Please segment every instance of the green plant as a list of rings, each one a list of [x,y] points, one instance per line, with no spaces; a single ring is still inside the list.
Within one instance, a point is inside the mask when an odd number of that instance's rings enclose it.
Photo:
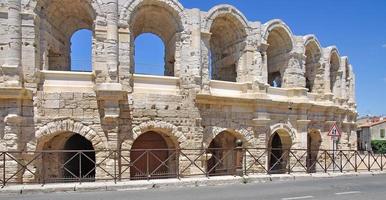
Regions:
[[[374,152],[376,153],[380,153],[385,154],[386,152],[386,141],[384,140],[373,140],[372,142],[371,140],[371,145]]]

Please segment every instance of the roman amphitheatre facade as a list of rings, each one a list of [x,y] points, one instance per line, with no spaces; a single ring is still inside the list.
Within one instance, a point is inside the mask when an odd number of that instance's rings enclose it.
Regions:
[[[177,149],[190,149],[194,151],[213,148],[236,148],[331,149],[333,142],[327,135],[331,126],[336,122],[342,134],[338,144],[339,149],[356,150],[355,120],[356,116],[354,73],[347,57],[341,56],[336,46],[322,47],[315,35],[295,35],[283,21],[276,19],[266,22],[250,21],[236,8],[230,5],[218,5],[207,11],[185,8],[176,0],[0,0],[0,152],[21,152],[7,160],[7,173],[20,168],[20,163],[26,163],[34,167],[21,169],[14,178],[20,180],[32,180],[43,173],[48,177],[64,177],[60,163],[64,156],[58,153],[49,153],[44,157],[28,162],[40,151],[87,150],[87,157],[105,167],[90,170],[95,177],[103,177],[115,167],[130,166],[122,174],[129,178],[141,172],[141,162],[134,168],[129,163],[141,157],[139,149],[167,149],[171,151],[154,153],[156,158],[169,158],[161,167],[176,171],[183,168],[188,159],[167,153]],[[165,48],[164,76],[135,74],[136,64],[134,60],[134,40],[143,33],[153,33],[163,40]],[[81,29],[92,30],[92,72],[71,71],[71,46],[70,39],[73,33]],[[118,161],[108,152],[118,152],[126,159]],[[187,165],[184,174],[194,173],[194,165]],[[198,166],[208,166],[206,159],[197,159]],[[219,158],[225,154],[211,153]],[[264,162],[269,165],[268,155]]]

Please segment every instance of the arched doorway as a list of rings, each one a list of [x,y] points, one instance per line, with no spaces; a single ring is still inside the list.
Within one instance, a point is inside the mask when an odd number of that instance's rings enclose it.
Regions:
[[[171,138],[164,134],[152,131],[149,131],[139,136],[134,142],[131,149],[130,156],[131,167],[130,168],[130,175],[131,179],[146,179],[167,178],[171,178],[176,177],[177,173],[178,165],[178,161],[175,142]]]
[[[46,182],[52,182],[91,181],[95,181],[95,167],[96,161],[95,152],[92,143],[84,137],[78,134],[68,132],[59,134],[53,137],[44,144],[43,149],[45,151],[43,154],[43,172]]]
[[[320,132],[315,130],[313,130],[309,132],[307,136],[307,159],[306,164],[308,173],[315,173],[316,171],[317,161],[319,153],[320,146],[322,141],[321,138]]]
[[[289,156],[289,152],[292,145],[291,137],[290,136],[286,131],[282,130],[277,130],[271,137],[269,143],[269,149],[268,153],[269,167],[268,169],[269,173],[284,173],[287,171],[287,167]]]
[[[213,139],[208,148],[207,153],[210,157],[207,161],[207,171],[209,175],[237,175],[237,173],[242,167],[242,140],[230,132],[224,131],[219,134]]]

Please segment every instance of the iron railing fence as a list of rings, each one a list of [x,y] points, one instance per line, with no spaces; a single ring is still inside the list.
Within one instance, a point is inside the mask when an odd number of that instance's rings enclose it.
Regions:
[[[246,176],[254,174],[305,173],[315,173],[373,171],[383,171],[386,164],[386,154],[375,154],[371,152],[361,152],[353,150],[327,150],[256,148],[236,148],[232,149],[216,148],[208,149],[151,149],[90,151],[72,150],[24,152],[12,151],[0,152],[0,183],[3,187],[7,184],[21,184],[36,183],[43,184],[57,182],[85,182],[111,180],[115,182],[125,180],[142,180],[172,178],[182,178],[194,176],[221,176],[225,175],[240,176]]]

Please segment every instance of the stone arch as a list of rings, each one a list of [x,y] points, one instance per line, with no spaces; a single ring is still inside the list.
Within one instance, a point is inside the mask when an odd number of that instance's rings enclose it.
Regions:
[[[305,48],[308,44],[313,43],[315,44],[320,52],[322,52],[322,47],[319,41],[315,35],[311,34],[305,36],[303,37],[304,43]]]
[[[131,1],[127,1],[125,5],[123,7],[120,13],[121,18],[119,19],[121,20],[125,23],[127,23],[132,20],[130,19],[131,17],[130,13],[134,12],[134,10],[142,4],[145,3],[150,2],[154,2],[163,4],[168,5],[169,8],[180,15],[181,17],[184,10],[184,7],[180,4],[178,0],[129,0]]]
[[[49,0],[38,0],[33,3],[30,7],[34,9],[36,13],[44,13],[43,16],[48,19],[55,18],[52,22],[66,28],[68,33],[71,34],[80,29],[93,29],[97,16],[103,16],[104,14],[101,5],[102,5],[101,0],[88,0],[84,1],[76,0],[63,0],[69,2],[61,2],[66,6],[60,6]],[[76,23],[78,25],[72,25]]]
[[[231,5],[225,4],[221,4],[223,5],[218,5],[210,9],[208,12],[204,29],[207,32],[209,32],[211,27],[212,27],[213,22],[216,18],[220,16],[229,15],[233,17],[239,21],[241,23],[245,33],[248,33],[248,27],[249,27],[247,18],[243,15],[243,13],[238,10],[238,9]]]
[[[148,132],[159,132],[163,134],[172,138],[172,140],[176,142],[175,147],[177,148],[184,147],[187,141],[186,137],[185,136],[182,132],[178,130],[178,127],[172,124],[166,122],[148,121],[150,122],[145,122],[139,125],[134,127],[132,130],[132,137],[129,139],[133,142],[134,141],[141,135]]]
[[[322,53],[323,52],[320,44],[316,37],[313,35],[307,35],[303,37],[304,43],[304,54],[306,55],[305,66],[306,71],[305,69],[306,88],[310,91],[308,92],[313,92],[320,93],[324,91],[323,87],[324,85],[324,70],[321,63]]]
[[[211,9],[207,17],[205,26],[210,34],[210,41],[209,39],[211,64],[212,79],[217,80],[235,82],[244,79],[241,77],[244,63],[241,61],[246,47],[246,38],[248,34],[248,25],[244,16],[234,7],[227,5],[220,5]]]
[[[48,0],[27,0],[29,1],[25,3],[25,7],[28,11],[29,10],[41,11],[41,6],[43,1],[44,2]],[[101,6],[102,4],[102,0],[88,0],[92,6],[92,7],[94,10],[94,14],[95,16],[99,15],[100,16],[104,16],[104,13]]]
[[[336,97],[340,97],[341,81],[342,80],[341,73],[341,60],[340,55],[338,49],[334,46],[326,48],[326,52],[325,54],[327,57],[328,70],[329,78],[329,92],[331,92]]]
[[[263,29],[262,36],[266,43],[270,34],[270,33],[276,29],[281,29],[283,30],[285,34],[287,34],[290,39],[291,40],[287,42],[291,42],[291,45],[292,47],[294,43],[293,38],[293,34],[291,30],[288,25],[285,24],[282,20],[278,19],[274,19],[269,21],[264,24]]]
[[[100,0],[64,0],[60,1],[42,0],[31,2],[30,8],[38,15],[40,20],[36,22],[40,30],[36,33],[39,34],[41,39],[40,54],[42,68],[46,70],[52,70],[69,71],[71,68],[71,36],[77,31],[83,29],[87,29],[94,32],[96,21],[104,15],[102,9]]]
[[[292,146],[295,142],[297,138],[296,139],[297,133],[296,128],[293,127],[291,123],[278,123],[271,126],[270,127],[270,136],[268,137],[271,137],[275,132],[280,131],[278,132],[283,132],[283,131],[287,132],[292,142],[291,143]]]
[[[253,144],[257,144],[256,139],[254,136],[253,131],[246,129],[237,129],[239,130],[226,128],[218,127],[209,127],[211,128],[207,128],[204,132],[203,145],[204,148],[208,148],[213,139],[220,134],[224,132],[228,132],[233,134],[234,135],[238,138],[242,140],[244,144],[243,146],[246,147],[253,146]]]
[[[267,68],[268,80],[268,84],[274,87],[286,87],[286,76],[288,67],[290,64],[291,53],[295,44],[293,39],[293,35],[290,29],[285,23],[280,20],[272,20],[264,24],[263,33],[263,38],[264,42],[268,45],[266,52]]]
[[[77,122],[71,119],[66,119],[64,120],[60,120],[47,123],[36,131],[34,140],[30,142],[27,146],[31,149],[37,151],[43,150],[42,149],[45,141],[47,141],[52,138],[59,134],[64,133],[74,133],[78,134],[82,136],[91,142],[95,150],[104,150],[109,149],[107,143],[107,139],[104,135],[100,134],[92,128],[79,122]]]
[[[271,133],[268,140],[268,156],[267,154],[268,160],[268,171],[271,173],[285,173],[287,170],[287,166],[290,161],[289,156],[290,158],[290,152],[291,148],[294,144],[295,139],[296,131],[290,124],[286,124],[280,123],[271,127]]]
[[[181,35],[184,29],[183,24],[184,15],[183,12],[183,8],[178,2],[170,0],[137,0],[129,2],[129,3],[127,8],[123,9],[126,13],[122,18],[123,22],[128,25],[130,36],[130,50],[134,53],[131,53],[130,57],[132,67],[131,68],[135,74],[135,64],[133,56],[135,51],[134,44],[137,37],[145,33],[151,33],[156,35],[163,41],[165,49],[164,64],[164,76],[175,76],[178,71],[179,56],[177,54],[181,44]]]

